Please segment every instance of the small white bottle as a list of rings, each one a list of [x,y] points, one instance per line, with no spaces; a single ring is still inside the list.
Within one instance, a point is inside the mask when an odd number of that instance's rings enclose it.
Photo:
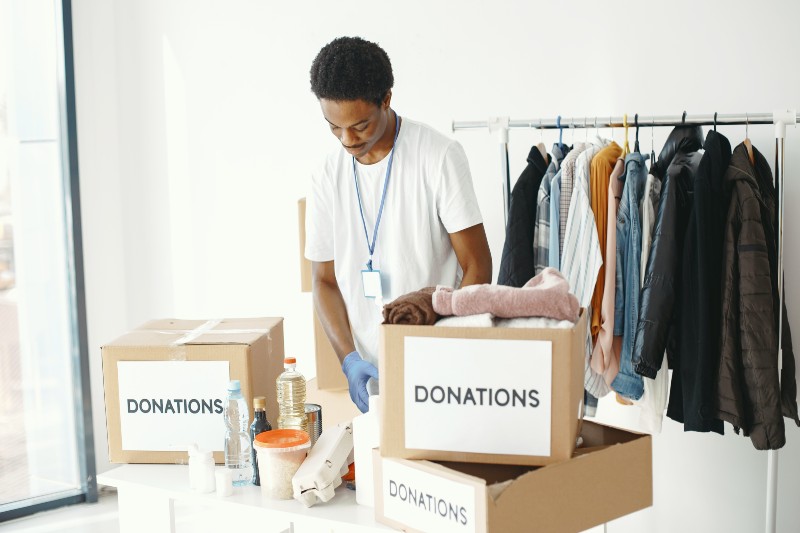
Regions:
[[[190,489],[199,493],[208,493],[215,491],[215,465],[212,451],[201,451],[195,443],[188,446],[189,460]]]

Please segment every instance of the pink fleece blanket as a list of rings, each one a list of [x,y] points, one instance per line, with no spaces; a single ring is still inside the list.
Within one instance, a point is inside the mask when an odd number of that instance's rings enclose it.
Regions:
[[[520,288],[488,284],[474,285],[455,290],[448,287],[438,286],[432,296],[434,311],[443,316],[462,316],[489,313],[500,318],[534,317],[544,317],[575,322],[578,320],[579,306],[577,298],[569,292],[569,283],[556,269],[547,268]]]

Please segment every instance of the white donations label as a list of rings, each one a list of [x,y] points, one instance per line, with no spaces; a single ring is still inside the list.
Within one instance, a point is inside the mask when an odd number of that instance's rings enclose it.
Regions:
[[[537,340],[477,339],[451,338],[406,337],[404,363],[405,447],[411,449],[498,454],[549,456],[551,452],[552,342]],[[508,438],[512,427],[514,438]]]
[[[406,466],[397,461],[382,459],[382,484],[384,516],[420,531],[434,531],[438,533],[472,532],[484,530],[476,526],[476,488],[469,484],[461,483]]]
[[[117,365],[119,392],[122,450],[169,451],[184,449],[188,443],[196,443],[201,450],[223,451],[225,427],[222,414],[229,377],[229,361],[119,361]]]

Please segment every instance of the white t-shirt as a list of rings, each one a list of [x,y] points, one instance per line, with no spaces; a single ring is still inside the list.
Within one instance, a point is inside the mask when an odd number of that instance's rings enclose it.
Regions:
[[[400,296],[429,286],[444,285],[455,287],[460,284],[462,273],[448,235],[466,229],[482,222],[466,155],[460,144],[424,124],[402,118],[373,259],[373,269],[381,271],[383,302],[364,297],[361,273],[366,267],[369,254],[354,181],[352,157],[341,147],[327,158],[325,165],[312,179],[312,191],[307,200],[305,257],[316,262],[334,261],[336,278],[346,306],[356,347],[362,358],[378,366],[379,325],[383,321],[381,303],[388,303]],[[367,231],[371,243],[389,159],[389,154],[381,161],[371,165],[356,164],[358,179]],[[377,393],[377,383],[370,379],[370,393]]]

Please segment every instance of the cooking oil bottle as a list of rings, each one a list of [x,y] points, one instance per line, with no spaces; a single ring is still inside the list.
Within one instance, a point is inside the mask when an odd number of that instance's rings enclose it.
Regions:
[[[285,371],[276,379],[277,399],[279,406],[279,414],[277,423],[279,429],[296,429],[308,432],[305,410],[306,392],[306,381],[303,375],[296,371],[296,358],[288,357],[284,359]]]

